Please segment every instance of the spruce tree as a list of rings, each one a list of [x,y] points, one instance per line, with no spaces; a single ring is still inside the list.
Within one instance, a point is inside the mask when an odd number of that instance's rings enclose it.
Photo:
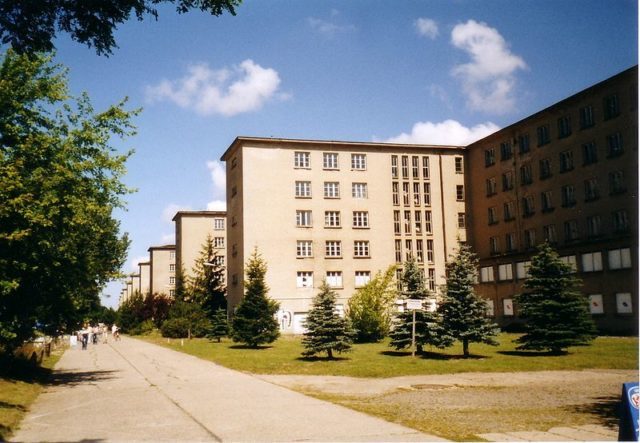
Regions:
[[[227,314],[227,309],[217,309],[211,319],[212,327],[211,331],[208,336],[211,339],[216,339],[220,343],[221,339],[229,334],[229,326]]]
[[[415,312],[416,326],[415,325],[417,351],[421,354],[424,345],[431,345],[440,348],[447,347],[451,343],[441,331],[438,313],[425,310],[419,310]],[[402,299],[410,299],[427,300],[431,295],[424,285],[423,273],[412,256],[403,265],[404,269],[400,281],[402,288],[400,295]],[[413,327],[413,311],[408,310],[395,314],[392,327],[390,346],[396,349],[403,349],[411,347]]]
[[[331,289],[325,280],[320,287],[320,292],[314,297],[312,307],[308,314],[304,325],[307,330],[304,334],[302,344],[305,349],[302,354],[304,357],[310,357],[322,352],[326,352],[329,359],[333,359],[333,350],[339,353],[351,351],[352,340],[355,334],[346,318],[342,318],[336,311],[336,292]]]
[[[498,332],[498,326],[486,316],[487,308],[486,301],[474,292],[474,286],[477,274],[477,259],[469,246],[460,243],[457,254],[446,265],[447,278],[442,300],[438,310],[442,317],[442,323],[443,331],[453,340],[461,341],[463,345],[463,353],[464,357],[469,357],[469,343],[484,343],[492,345],[498,345],[495,337]]]
[[[265,280],[267,264],[255,249],[247,263],[245,271],[246,276],[244,297],[238,305],[231,324],[231,337],[234,342],[241,342],[250,347],[256,348],[260,345],[274,342],[279,336],[279,326],[275,315],[279,308],[279,303],[267,297],[268,289]]]
[[[190,285],[189,292],[192,298],[203,307],[212,320],[217,310],[227,308],[226,291],[224,275],[225,269],[219,263],[212,236],[208,235],[193,268],[193,276],[190,280]]]
[[[590,315],[588,301],[577,289],[581,282],[573,273],[572,268],[561,260],[558,255],[548,244],[544,243],[538,247],[538,252],[532,259],[524,285],[525,292],[516,296],[521,318],[526,320],[526,333],[515,341],[520,344],[517,348],[523,350],[547,350],[553,353],[561,353],[571,346],[587,345],[596,335],[595,325]]]

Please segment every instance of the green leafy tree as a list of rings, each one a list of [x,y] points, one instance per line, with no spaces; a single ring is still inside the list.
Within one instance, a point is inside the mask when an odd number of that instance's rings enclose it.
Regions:
[[[453,340],[461,341],[463,346],[463,353],[464,357],[469,357],[469,343],[484,343],[492,345],[499,345],[495,338],[499,331],[498,326],[491,321],[486,315],[487,309],[486,300],[475,294],[474,285],[476,280],[478,261],[468,245],[460,243],[457,253],[446,265],[447,278],[441,302],[438,309],[442,319],[442,331]]]
[[[245,271],[246,276],[244,297],[238,305],[231,324],[231,337],[234,342],[241,342],[250,347],[256,348],[260,345],[274,342],[279,336],[279,326],[275,315],[279,308],[279,303],[267,297],[268,289],[265,280],[268,265],[255,249],[247,263]]]
[[[144,314],[143,316],[145,320],[151,320],[156,328],[160,328],[163,322],[167,319],[170,308],[173,302],[171,298],[165,294],[153,293],[147,293],[143,300],[144,308]]]
[[[135,291],[128,299],[122,302],[117,312],[117,322],[122,332],[135,334],[136,331],[141,324],[147,319],[145,302],[144,298],[140,292]]]
[[[113,210],[125,207],[122,197],[130,192],[120,180],[125,172],[125,162],[131,153],[117,154],[111,144],[113,136],[121,138],[134,134],[130,121],[136,113],[124,110],[124,102],[96,114],[86,94],[74,100],[68,96],[66,72],[47,55],[19,56],[9,49],[0,62],[0,349],[10,350],[32,336],[37,329],[50,335],[75,328],[99,303],[99,293],[107,282],[119,276],[119,270],[125,259],[129,241],[119,230],[119,223],[113,216]]]
[[[356,342],[378,342],[389,334],[397,291],[395,287],[395,266],[391,266],[383,273],[379,271],[367,284],[357,290],[348,302],[347,316],[356,332]]]
[[[581,282],[574,274],[570,266],[562,261],[547,242],[538,247],[538,252],[532,259],[524,285],[525,292],[516,296],[521,318],[526,320],[525,333],[515,341],[520,344],[516,349],[527,350],[547,350],[553,353],[561,353],[571,346],[587,345],[596,337],[596,329],[589,312],[588,300],[578,289]]]
[[[140,22],[147,15],[157,19],[158,15],[156,5],[164,3],[175,4],[177,12],[181,14],[196,9],[218,16],[227,11],[235,16],[235,8],[242,0],[113,0],[71,1],[56,0],[48,1],[30,1],[0,0],[0,41],[4,44],[9,43],[19,53],[49,52],[54,48],[53,41],[58,31],[69,33],[73,40],[95,47],[97,54],[110,54],[113,47],[117,47],[113,34],[117,26],[128,20],[133,13]]]
[[[168,313],[168,318],[162,323],[161,330],[162,335],[166,337],[177,338],[182,338],[205,337],[210,333],[212,327],[211,322],[203,308],[197,303],[179,300],[176,300],[171,306]]]
[[[194,275],[190,282],[189,292],[191,297],[202,306],[212,319],[217,311],[222,309],[227,310],[226,292],[226,288],[224,283],[225,273],[224,267],[220,265],[211,235],[208,235],[206,240],[202,247],[199,257],[196,259],[195,266],[193,270]]]
[[[451,342],[450,338],[443,334],[440,325],[440,319],[437,313],[422,309],[415,312],[416,326],[415,325],[417,353],[421,353],[425,344],[442,348],[449,346]],[[400,294],[403,299],[414,299],[426,301],[431,295],[424,285],[423,273],[414,258],[404,261],[401,282],[402,290]],[[390,346],[396,349],[403,349],[411,347],[413,330],[413,311],[406,310],[396,314],[393,321],[392,329],[389,335],[391,336]]]
[[[306,350],[301,354],[306,357],[310,357],[320,353],[326,352],[329,359],[334,359],[333,352],[335,351],[339,353],[350,351],[355,333],[350,324],[349,320],[340,316],[336,310],[336,292],[331,289],[327,283],[323,281],[318,294],[314,297],[312,307],[308,313],[304,325],[306,329],[301,343]]]

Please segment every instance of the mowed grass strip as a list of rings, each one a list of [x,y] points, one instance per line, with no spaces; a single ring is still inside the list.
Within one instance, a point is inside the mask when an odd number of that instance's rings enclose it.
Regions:
[[[305,359],[301,357],[302,347],[300,337],[284,336],[271,345],[253,349],[225,340],[220,343],[212,342],[206,339],[168,339],[157,336],[139,337],[150,342],[202,358],[232,369],[258,374],[327,375],[380,378],[411,375],[447,374],[465,372],[508,372],[556,370],[607,369],[638,369],[638,337],[599,337],[589,346],[570,348],[567,355],[551,355],[547,353],[516,351],[513,341],[520,335],[504,333],[498,337],[500,345],[496,347],[475,343],[470,345],[471,358],[462,358],[462,348],[459,344],[445,350],[426,349],[427,353],[413,358],[409,351],[396,351],[389,347],[387,341],[371,344],[355,344],[352,352],[339,355],[337,359],[332,361],[323,358]]]
[[[51,370],[61,357],[64,350],[60,349],[53,352],[50,357],[44,359],[40,367],[33,367],[26,363],[9,368],[5,367],[0,368],[0,441],[4,441],[11,436],[30,407],[42,390],[51,373]]]

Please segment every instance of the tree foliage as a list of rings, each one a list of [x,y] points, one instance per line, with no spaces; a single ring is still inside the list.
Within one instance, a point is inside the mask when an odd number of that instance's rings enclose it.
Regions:
[[[395,300],[397,296],[397,291],[395,287],[395,266],[391,266],[383,273],[379,271],[367,284],[360,288],[356,292],[348,301],[347,316],[356,332],[356,342],[378,342],[388,335],[390,330]]]
[[[257,250],[254,250],[247,263],[245,271],[246,278],[245,283],[245,294],[232,318],[231,329],[231,337],[233,341],[243,343],[250,347],[256,348],[260,345],[271,343],[279,337],[279,326],[275,315],[279,308],[279,303],[267,297],[268,289],[265,280],[267,265]]]
[[[47,333],[74,327],[99,303],[99,292],[106,282],[118,276],[119,270],[124,261],[129,242],[126,236],[119,233],[119,223],[113,216],[114,209],[124,207],[122,197],[129,192],[121,181],[129,154],[117,154],[110,144],[114,136],[122,138],[135,133],[130,122],[136,112],[126,111],[122,102],[96,114],[86,94],[73,100],[68,96],[66,72],[46,55],[20,56],[9,50],[0,62],[0,347],[11,348],[32,336],[36,327]]]
[[[350,351],[355,333],[352,328],[348,319],[340,316],[336,310],[336,292],[331,289],[327,283],[323,281],[318,294],[314,297],[312,305],[304,324],[306,331],[302,339],[302,344],[305,349],[302,354],[304,357],[310,357],[320,353],[326,352],[329,359],[333,359],[333,351],[340,353]]]
[[[442,332],[452,340],[462,341],[463,347],[463,353],[464,357],[469,357],[469,343],[476,343],[480,342],[492,345],[498,345],[495,338],[498,333],[498,326],[491,321],[486,315],[487,307],[485,300],[475,294],[474,287],[476,279],[478,262],[468,245],[460,243],[457,254],[446,264],[447,277],[440,305],[438,309],[442,319]]]
[[[416,344],[418,353],[422,352],[423,346],[428,345],[444,348],[451,344],[451,340],[443,334],[440,325],[440,319],[437,313],[426,310],[415,311],[416,327]],[[423,274],[416,261],[412,257],[403,263],[403,271],[400,282],[402,287],[400,295],[402,299],[415,299],[424,301],[433,296],[425,287]],[[395,315],[392,326],[390,346],[396,349],[404,349],[412,346],[413,324],[413,311],[406,310]]]
[[[113,48],[117,46],[113,34],[117,26],[125,22],[133,15],[140,21],[149,16],[158,19],[157,4],[176,4],[176,11],[181,14],[196,8],[217,17],[227,12],[235,16],[235,9],[242,0],[102,0],[82,1],[54,0],[32,1],[0,0],[0,41],[4,44],[9,44],[19,53],[49,52],[55,48],[53,42],[57,32],[69,33],[73,40],[94,48],[98,54],[111,54]]]
[[[162,323],[161,330],[162,335],[166,337],[177,338],[205,337],[210,333],[212,325],[205,311],[198,303],[176,300],[171,306],[168,313],[168,318]]]
[[[588,300],[578,289],[581,282],[573,273],[572,268],[561,260],[548,243],[538,246],[538,252],[532,259],[524,285],[525,292],[516,296],[521,318],[526,320],[525,333],[515,341],[520,344],[516,349],[529,350],[547,350],[557,354],[572,346],[586,345],[596,337],[595,326],[589,312]]]
[[[220,265],[211,235],[208,235],[206,240],[201,249],[199,257],[196,260],[193,272],[194,276],[190,279],[189,290],[189,295],[195,302],[199,303],[210,316],[212,319],[216,311],[227,308],[225,280],[224,276],[225,272],[224,267]]]

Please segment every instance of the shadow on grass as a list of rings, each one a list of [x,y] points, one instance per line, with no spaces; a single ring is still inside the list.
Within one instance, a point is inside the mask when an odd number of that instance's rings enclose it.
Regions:
[[[16,409],[25,413],[26,409],[24,406],[17,404],[9,403],[9,402],[0,401],[0,409]]]
[[[31,383],[44,383],[48,381],[52,372],[51,369],[41,367],[29,360],[21,358],[12,358],[4,356],[0,356],[0,378],[12,381],[19,381]]]
[[[557,352],[547,351],[524,351],[514,350],[512,351],[497,351],[498,354],[511,356],[528,357],[550,357],[565,356],[570,354],[566,351]]]
[[[594,402],[585,404],[566,406],[565,409],[571,412],[576,412],[590,415],[597,419],[599,423],[610,428],[617,428],[620,421],[620,415],[622,411],[620,398],[616,396],[597,397]]]
[[[421,353],[417,353],[416,357],[427,360],[479,360],[483,359],[490,358],[490,357],[482,355],[471,354],[465,357],[464,355],[454,355],[436,352],[428,351],[424,351]],[[406,351],[383,351],[379,353],[386,356],[395,357],[410,357],[412,352]]]
[[[312,357],[300,357],[296,358],[296,360],[306,362],[314,362],[321,361],[328,362],[339,361],[343,361],[350,360],[346,357],[335,357],[335,356],[331,358],[324,356],[316,356]]]
[[[269,346],[265,345],[259,346],[239,345],[232,345],[228,347],[230,348],[228,349],[243,350],[264,350],[273,348],[273,346]]]

